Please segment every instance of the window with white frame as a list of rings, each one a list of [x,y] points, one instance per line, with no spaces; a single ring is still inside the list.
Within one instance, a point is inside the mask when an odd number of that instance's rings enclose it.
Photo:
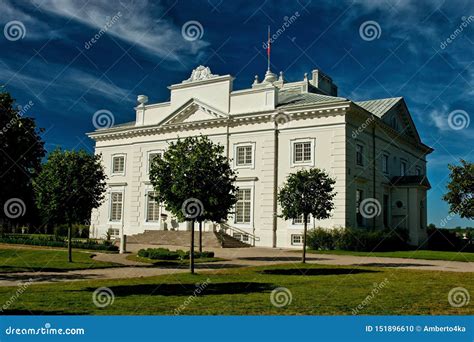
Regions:
[[[246,243],[250,242],[249,241],[249,235],[240,233],[233,233],[233,237],[236,239]]]
[[[112,174],[124,174],[125,172],[125,156],[123,155],[112,156]]]
[[[388,173],[388,169],[389,157],[387,154],[383,154],[382,157],[382,170],[384,173]]]
[[[159,222],[160,218],[160,212],[159,214],[160,208],[159,202],[156,198],[156,194],[157,195],[156,191],[148,191],[147,194],[147,204],[146,209],[147,207],[146,220],[148,222]]]
[[[303,243],[303,236],[300,234],[292,234],[291,237],[291,245],[302,245]]]
[[[237,193],[237,201],[235,207],[235,223],[246,224],[251,223],[251,219],[252,197],[252,189],[248,188],[240,188]]]
[[[293,156],[292,160],[293,164],[305,164],[312,163],[313,159],[312,157],[313,155],[313,145],[312,141],[294,141],[292,147],[292,152]]]
[[[253,164],[253,147],[252,143],[247,145],[239,145],[235,147],[235,154],[236,166],[252,166]]]
[[[407,171],[407,162],[403,160],[401,160],[400,165],[400,174],[401,176],[405,176]]]
[[[109,227],[108,232],[111,237],[115,237],[120,235],[120,230],[118,229],[113,228],[110,228]]]
[[[304,223],[303,215],[301,215],[297,218],[294,218],[292,221],[292,223],[293,225],[302,224]]]
[[[153,151],[148,153],[148,173],[151,169],[151,167],[155,158],[162,158],[163,154],[161,151]]]
[[[363,166],[363,154],[364,150],[363,145],[359,144],[357,144],[356,147],[356,164],[360,166]]]
[[[116,191],[112,191],[110,194],[110,221],[114,222],[118,222],[122,220],[123,195],[123,192]]]

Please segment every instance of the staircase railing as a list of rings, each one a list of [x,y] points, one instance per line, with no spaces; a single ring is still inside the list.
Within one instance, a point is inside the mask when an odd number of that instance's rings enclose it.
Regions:
[[[219,231],[220,231],[228,235],[233,237],[235,233],[244,235],[248,236],[249,240],[248,244],[255,246],[255,242],[260,240],[261,239],[257,236],[244,230],[230,225],[226,223],[220,223],[219,226]]]

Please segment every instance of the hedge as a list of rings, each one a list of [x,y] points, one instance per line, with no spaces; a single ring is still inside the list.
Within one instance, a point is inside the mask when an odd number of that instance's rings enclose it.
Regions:
[[[19,244],[52,247],[67,247],[67,240],[64,238],[52,235],[43,235],[15,234],[2,234],[0,237],[0,243]],[[107,241],[100,242],[97,240],[88,239],[80,240],[76,240],[72,239],[72,248],[96,250],[113,251],[118,251],[118,247]]]
[[[399,229],[393,230],[384,229],[382,230],[373,230],[346,228],[331,229],[317,228],[309,231],[307,238],[307,246],[312,249],[317,250],[333,250],[364,251],[388,251],[405,250],[409,248],[408,241],[408,231]]]
[[[155,260],[188,260],[190,255],[189,251],[185,251],[181,250],[171,251],[166,248],[149,248],[147,249],[140,249],[138,252],[138,256]],[[194,258],[214,258],[214,252],[210,251],[203,251],[202,253],[198,252],[194,252]]]

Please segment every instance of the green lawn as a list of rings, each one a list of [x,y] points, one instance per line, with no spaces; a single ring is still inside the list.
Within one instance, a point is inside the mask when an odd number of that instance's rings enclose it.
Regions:
[[[420,315],[470,315],[474,314],[473,303],[459,308],[452,307],[448,301],[448,292],[455,287],[463,287],[474,295],[474,273],[436,272],[386,268],[333,266],[310,264],[287,264],[268,267],[244,268],[205,273],[201,269],[199,275],[191,275],[186,273],[143,278],[116,280],[90,280],[77,282],[31,285],[3,313],[8,314],[52,314],[153,315],[172,315],[179,309],[179,314],[214,315],[351,315],[353,309],[362,303],[378,287],[379,291],[358,310],[361,315]],[[114,294],[114,302],[102,309],[94,305],[93,294],[99,287],[108,287]],[[291,292],[292,300],[290,304],[280,308],[273,305],[270,299],[272,291],[278,287],[285,287]],[[17,287],[0,287],[0,302],[5,303],[17,293]],[[197,287],[207,281],[207,286],[201,285],[201,294],[194,296]]]
[[[189,264],[189,260],[159,260],[141,257],[135,254],[131,254],[126,257],[128,260],[141,262],[151,264],[155,266],[186,266],[186,268]],[[205,263],[221,261],[226,261],[226,259],[214,257],[212,258],[195,258],[195,264],[201,263]]]
[[[15,272],[41,271],[48,272],[58,272],[79,269],[114,267],[121,266],[116,264],[98,261],[92,259],[93,253],[81,251],[73,251],[73,263],[68,263],[67,250],[46,249],[34,248],[15,248],[13,247],[0,249],[0,273]]]
[[[399,258],[425,259],[428,260],[446,260],[451,261],[470,262],[474,262],[474,253],[464,252],[435,251],[425,250],[402,251],[384,252],[359,252],[339,250],[326,250],[322,251],[318,250],[308,250],[309,253],[324,254],[349,255],[360,256],[384,257]]]

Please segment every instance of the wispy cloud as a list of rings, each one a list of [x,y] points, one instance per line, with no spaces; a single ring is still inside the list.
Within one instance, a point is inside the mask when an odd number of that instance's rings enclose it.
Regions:
[[[164,59],[171,60],[176,60],[187,54],[195,54],[209,44],[203,40],[187,41],[181,36],[181,27],[183,23],[174,23],[170,21],[168,13],[177,3],[173,3],[167,8],[156,2],[126,0],[116,1],[99,0],[92,2],[88,2],[86,7],[84,2],[72,0],[36,0],[36,4],[42,11],[78,22],[95,29],[101,30],[110,18],[120,12],[120,18],[106,32],[112,36]]]

